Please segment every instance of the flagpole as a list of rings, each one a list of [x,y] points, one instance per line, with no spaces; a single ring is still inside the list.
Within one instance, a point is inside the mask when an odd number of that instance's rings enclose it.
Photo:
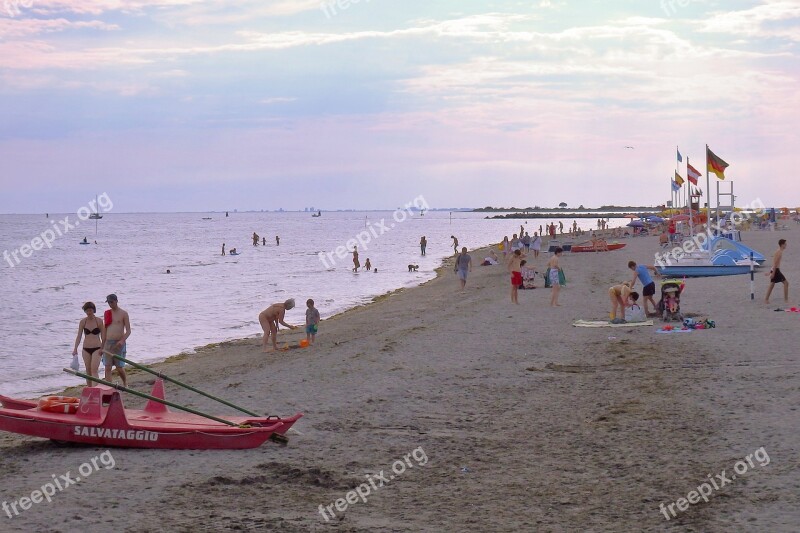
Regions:
[[[688,156],[686,157],[687,163],[687,180],[689,183],[688,187],[689,191],[689,202],[688,200],[689,213],[690,237],[694,238],[693,228],[692,199],[691,190],[690,190],[692,182],[689,179],[689,171],[688,169],[690,165],[690,161]]]
[[[709,167],[708,160],[708,156],[709,148],[706,143],[706,166],[707,188],[706,194],[707,200],[707,210],[706,208],[707,214],[706,231],[710,236],[710,232],[708,231],[710,224],[710,179],[708,165]]]

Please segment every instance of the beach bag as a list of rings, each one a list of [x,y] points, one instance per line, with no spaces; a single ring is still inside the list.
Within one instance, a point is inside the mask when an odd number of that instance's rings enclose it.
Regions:
[[[70,365],[70,368],[75,371],[79,371],[80,370],[80,366],[79,362],[78,357],[77,355],[73,355],[72,361]]]
[[[634,304],[634,305],[630,307],[626,307],[625,312],[625,322],[646,322],[646,316],[644,310],[638,305]]]
[[[566,286],[566,279],[562,268],[558,270],[559,278],[559,286]],[[551,288],[552,286],[550,280],[550,272],[553,268],[549,268],[545,273],[545,288]]]

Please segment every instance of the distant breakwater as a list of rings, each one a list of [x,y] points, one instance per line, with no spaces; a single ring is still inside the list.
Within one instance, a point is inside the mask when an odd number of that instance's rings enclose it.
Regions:
[[[559,212],[517,212],[513,213],[508,213],[500,215],[486,216],[487,219],[566,219],[570,218],[579,219],[608,219],[625,218],[624,213],[616,212],[581,213]],[[660,210],[652,210],[652,211],[629,213],[646,216],[660,213]]]

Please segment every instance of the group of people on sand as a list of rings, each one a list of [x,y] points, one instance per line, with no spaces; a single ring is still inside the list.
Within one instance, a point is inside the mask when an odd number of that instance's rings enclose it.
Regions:
[[[273,304],[261,312],[258,317],[260,325],[263,331],[262,344],[262,348],[265,353],[269,351],[268,346],[271,338],[273,352],[279,349],[277,343],[277,334],[280,325],[293,330],[299,327],[285,322],[285,312],[295,307],[295,299],[289,299],[281,303],[277,303]],[[305,325],[306,339],[309,345],[314,345],[318,331],[319,324],[321,320],[319,311],[315,308],[315,303],[313,299],[308,299],[306,303],[307,304]]]
[[[538,257],[541,243],[541,239],[536,232],[534,241],[528,241],[528,246],[523,239],[527,234],[526,232],[520,240],[515,233],[511,240],[506,236],[501,244],[506,268],[510,275],[511,287],[510,295],[512,304],[519,304],[518,297],[518,290],[526,288],[534,288],[533,285],[526,287],[526,279],[532,280],[536,273],[535,269],[528,265],[527,256],[522,250],[529,251],[535,241],[534,259]],[[546,285],[551,287],[551,294],[550,305],[554,307],[560,306],[558,299],[561,287],[566,283],[560,261],[563,252],[563,248],[557,248],[547,262],[547,268],[545,276]],[[461,292],[465,290],[468,275],[472,270],[472,259],[466,247],[462,247],[461,252],[456,256],[453,269],[459,280]],[[494,250],[490,249],[489,254],[480,265],[485,266],[499,265],[500,260]]]
[[[90,301],[85,302],[82,308],[86,316],[80,320],[72,354],[77,357],[79,345],[83,339],[82,356],[86,370],[86,374],[94,378],[99,378],[99,368],[102,360],[104,367],[104,381],[111,381],[114,367],[116,368],[123,385],[127,387],[127,376],[124,368],[125,362],[113,356],[126,357],[126,342],[132,332],[128,312],[118,306],[118,297],[114,294],[109,294],[106,299],[109,309],[105,311],[103,319],[96,316],[97,309],[94,303]],[[93,380],[87,379],[87,385],[94,385]]]
[[[632,279],[610,287],[608,291],[611,304],[609,315],[610,322],[615,324],[619,323],[644,321],[649,316],[657,314],[657,305],[654,299],[656,284],[650,273],[651,270],[656,277],[661,276],[653,265],[640,265],[633,261],[628,261],[628,269],[633,272]],[[642,284],[643,310],[639,305],[640,294],[633,290],[637,280]],[[648,307],[648,302],[653,307],[651,312]]]

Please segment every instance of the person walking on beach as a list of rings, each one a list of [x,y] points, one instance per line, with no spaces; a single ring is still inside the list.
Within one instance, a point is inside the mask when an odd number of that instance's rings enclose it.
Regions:
[[[297,326],[287,324],[284,320],[286,311],[295,307],[295,299],[289,299],[282,303],[277,303],[273,304],[259,314],[258,319],[263,331],[262,344],[263,353],[268,353],[267,347],[270,336],[272,340],[273,351],[278,351],[277,340],[278,325],[280,324],[290,329],[296,329]]]
[[[307,299],[306,322],[306,334],[309,345],[313,345],[315,341],[315,336],[318,331],[318,325],[321,320],[319,311],[314,306],[315,304],[313,299]]]
[[[660,276],[657,270],[653,265],[639,265],[634,261],[628,261],[628,268],[634,272],[633,278],[629,284],[630,289],[635,287],[636,279],[640,280],[643,286],[644,306],[645,315],[649,315],[648,306],[648,302],[652,305],[653,313],[657,313],[657,306],[653,297],[655,293],[655,283],[649,273],[651,270],[656,276]]]
[[[780,270],[783,251],[786,249],[787,243],[786,239],[781,239],[777,242],[779,246],[773,256],[773,265],[771,270],[766,274],[770,279],[770,283],[765,298],[765,303],[768,304],[772,291],[777,283],[783,283],[784,289],[784,299],[786,303],[788,303],[789,283],[788,281]]]
[[[513,253],[515,251],[519,250],[520,246],[520,241],[517,235],[518,234],[513,234],[511,241],[511,247],[509,253]]]
[[[531,238],[527,232],[525,232],[524,235],[521,240],[526,254],[530,251]]]
[[[560,220],[559,225],[559,234],[563,234],[564,225],[562,220],[561,222]]]
[[[507,256],[510,252],[510,243],[507,235],[503,238],[502,245],[502,249],[504,257],[508,257]]]
[[[518,299],[518,287],[523,284],[522,271],[522,261],[525,256],[520,250],[515,250],[509,259],[507,267],[511,277],[511,302],[514,304],[519,304]]]
[[[552,290],[550,303],[551,307],[561,306],[559,305],[558,300],[561,284],[560,270],[559,260],[563,252],[562,247],[557,247],[554,252],[554,254],[547,263],[548,269],[547,273]],[[556,228],[552,225],[553,230]]]
[[[422,236],[420,241],[420,245],[421,255],[424,256],[426,255],[426,249],[427,243],[426,236]]]
[[[104,319],[106,330],[103,359],[105,368],[104,377],[105,381],[111,381],[113,369],[115,366],[124,386],[127,386],[127,378],[124,362],[112,356],[115,355],[126,357],[126,342],[132,332],[128,313],[118,306],[118,298],[116,294],[109,294],[106,299],[110,309],[105,312]]]
[[[224,242],[222,245],[222,254],[220,255],[224,256],[226,255],[225,248],[226,246]]]
[[[84,304],[82,308],[86,316],[82,318],[79,324],[78,332],[73,349],[72,355],[76,356],[78,347],[83,336],[84,338],[82,356],[84,362],[86,373],[93,377],[99,378],[99,369],[100,363],[103,357],[102,351],[106,330],[103,320],[96,316],[96,307],[93,302],[89,301]],[[87,379],[87,386],[93,386],[95,383]]]
[[[468,272],[471,272],[472,266],[472,261],[471,257],[467,252],[467,248],[463,246],[461,253],[456,258],[454,270],[457,274],[460,281],[460,285],[462,292],[465,288]]]
[[[451,235],[451,239],[453,239],[453,241],[454,253],[458,253],[458,240],[455,236]]]
[[[554,223],[551,223],[549,230],[551,238],[555,238],[556,234],[556,227]]]
[[[535,232],[531,245],[534,253],[534,259],[538,258],[541,248],[542,240],[539,233]]]
[[[352,270],[353,272],[357,272],[360,267],[359,255],[357,249],[357,247],[354,247],[353,256],[353,262],[354,266]]]

